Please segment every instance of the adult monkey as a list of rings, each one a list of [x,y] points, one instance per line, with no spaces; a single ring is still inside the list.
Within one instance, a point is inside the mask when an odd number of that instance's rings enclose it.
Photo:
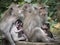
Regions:
[[[24,11],[25,17],[25,18],[23,22],[24,24],[23,23],[24,32],[25,32],[27,36],[29,41],[35,41],[33,42],[42,40],[44,42],[50,42],[50,40],[49,40],[47,35],[46,34],[41,28],[42,24],[46,22],[47,14],[48,13],[46,7],[43,5],[38,6],[38,8],[36,7],[31,6],[33,5],[27,4],[26,3],[25,8],[23,8],[25,12]],[[27,6],[28,5],[30,6]],[[29,10],[29,8],[30,8],[30,9]]]
[[[20,15],[18,5],[13,3],[12,3],[9,9],[3,14],[0,24],[0,30],[5,36],[9,41],[11,45],[15,45],[14,41],[12,39],[11,35],[9,31],[11,30],[13,23],[20,17],[19,13]]]

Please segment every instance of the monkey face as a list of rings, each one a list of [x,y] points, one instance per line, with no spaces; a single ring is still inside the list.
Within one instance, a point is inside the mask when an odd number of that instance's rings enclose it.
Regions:
[[[18,30],[22,28],[23,27],[23,23],[19,18],[15,23],[16,26]]]
[[[16,26],[18,30],[23,28],[23,24],[21,23],[16,23]]]
[[[43,25],[41,28],[44,30],[48,30],[48,26],[47,25]]]
[[[24,11],[22,10],[21,10],[18,4],[13,4],[10,8],[11,12],[10,10],[11,16],[13,16],[17,18],[21,18],[22,17],[23,19],[24,16],[22,12]]]
[[[50,24],[48,23],[43,23],[42,28],[41,26],[42,29],[47,31],[48,30],[50,29]]]
[[[43,5],[40,5],[39,8],[40,15],[44,16],[48,14],[48,10],[47,6]]]

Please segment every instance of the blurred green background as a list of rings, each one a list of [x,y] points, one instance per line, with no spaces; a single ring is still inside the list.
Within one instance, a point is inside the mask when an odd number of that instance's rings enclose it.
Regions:
[[[13,2],[20,4],[18,5],[22,5],[27,1],[29,3],[34,4],[41,3],[45,4],[49,6],[48,11],[48,20],[50,24],[50,28],[51,32],[57,35],[58,36],[60,36],[60,0],[0,0],[0,20],[1,18],[1,17],[5,10],[6,11],[7,10],[9,5]]]

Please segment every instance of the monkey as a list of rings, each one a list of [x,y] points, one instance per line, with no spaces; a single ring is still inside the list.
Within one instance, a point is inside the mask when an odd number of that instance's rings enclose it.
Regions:
[[[28,39],[23,30],[23,22],[19,19],[17,20],[18,24],[17,29],[21,31],[18,32],[18,37],[22,37],[24,38],[21,38],[20,42],[21,41],[28,41]]]
[[[9,41],[11,45],[15,45],[15,44],[11,36],[10,31],[12,27],[14,22],[19,18],[20,18],[21,15],[18,14],[20,14],[19,11],[20,11],[18,7],[18,4],[12,3],[9,7],[5,13],[4,11],[4,15],[3,13],[1,20],[0,21],[0,30],[5,36]]]
[[[41,28],[42,24],[46,22],[46,20],[48,12],[46,9],[47,8],[43,5],[37,6],[40,8],[34,7],[32,5],[29,7],[31,7],[29,12],[28,10],[28,5],[25,11],[24,9],[25,13],[24,11],[25,19],[23,21],[23,25],[24,31],[28,38],[28,42],[29,41],[35,42],[39,40],[39,41],[42,40],[44,42],[50,42],[50,40],[49,40],[47,35],[46,34]],[[44,9],[44,7],[45,7],[45,8]]]
[[[13,27],[12,26],[11,34],[15,42],[18,41],[27,41],[27,37],[24,33],[23,28],[23,23],[19,18],[15,23]]]
[[[58,43],[58,40],[57,42],[53,34],[50,30],[50,24],[46,22],[46,23],[43,24],[41,28],[43,31],[44,29],[44,31],[47,35],[51,42]]]
[[[42,30],[46,31],[44,32],[48,34],[47,35],[51,38],[54,38],[53,35],[50,30],[50,24],[48,23],[44,23],[41,28],[42,28]]]

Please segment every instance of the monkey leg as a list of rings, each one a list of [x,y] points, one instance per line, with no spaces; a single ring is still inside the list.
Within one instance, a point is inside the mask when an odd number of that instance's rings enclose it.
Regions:
[[[9,41],[11,45],[15,45],[14,41],[13,40],[9,31],[10,31],[12,27],[11,28],[12,24],[13,23],[9,23],[5,26],[4,30],[1,30],[5,36]]]
[[[8,39],[11,45],[15,45],[14,41],[13,41],[10,33],[8,32],[6,33],[4,32],[5,37]]]
[[[31,40],[35,42],[39,40],[43,42],[50,42],[50,41],[47,36],[45,32],[39,27],[35,27],[37,28],[33,29],[33,33],[31,37]]]

